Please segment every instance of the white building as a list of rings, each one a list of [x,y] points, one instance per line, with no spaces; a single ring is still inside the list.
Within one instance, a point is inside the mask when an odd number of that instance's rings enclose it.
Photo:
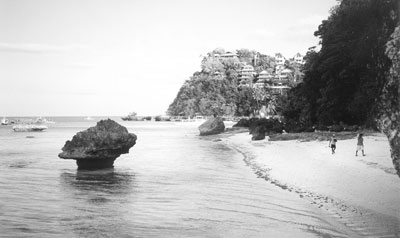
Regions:
[[[276,53],[275,56],[276,67],[275,68],[275,72],[278,73],[282,70],[284,69],[284,64],[286,59],[285,58],[281,53]]]
[[[267,71],[263,70],[263,71],[259,73],[258,79],[256,83],[255,82],[254,87],[259,87],[261,88],[270,86],[272,82],[273,76],[269,73]]]
[[[277,65],[284,65],[285,61],[285,57],[280,53],[276,53],[275,56],[275,61]]]
[[[281,71],[280,70],[279,78],[286,79],[293,74],[293,71],[289,69],[285,69]]]
[[[256,73],[253,67],[254,66],[249,65],[245,65],[242,69],[240,73],[240,86],[251,86],[253,78]]]
[[[299,64],[303,64],[305,63],[304,58],[304,56],[299,53],[298,53],[293,57],[294,61],[295,62]]]
[[[221,58],[226,59],[231,58],[235,58],[237,57],[236,53],[228,52],[225,53],[218,56]]]

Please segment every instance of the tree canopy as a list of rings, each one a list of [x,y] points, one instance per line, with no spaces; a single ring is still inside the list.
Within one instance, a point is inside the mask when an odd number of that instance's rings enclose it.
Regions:
[[[239,87],[239,78],[242,67],[246,64],[255,66],[255,71],[260,73],[263,69],[273,73],[276,63],[273,57],[261,54],[253,50],[241,49],[236,51],[236,57],[220,57],[227,52],[223,48],[218,48],[207,54],[203,59],[201,63],[201,71],[194,73],[192,77],[183,84],[174,100],[169,107],[167,113],[173,116],[181,115],[193,117],[196,113],[206,116],[212,115],[241,116],[248,116],[255,113],[270,102],[265,96],[262,100],[255,98],[256,93],[256,89],[248,87]]]
[[[321,49],[317,52],[312,47],[306,56],[306,63],[303,68],[304,76],[303,82],[289,92],[287,104],[284,110],[284,116],[290,120],[300,121],[305,125],[313,125],[317,124],[328,125],[343,123],[349,124],[368,125],[374,125],[374,117],[376,110],[376,102],[386,81],[386,76],[391,64],[390,60],[385,54],[385,45],[396,26],[398,11],[396,0],[343,0],[331,10],[331,14],[328,19],[322,22],[315,34],[320,40]]]

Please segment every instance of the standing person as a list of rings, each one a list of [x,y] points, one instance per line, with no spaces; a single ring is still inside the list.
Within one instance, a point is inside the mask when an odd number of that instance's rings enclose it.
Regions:
[[[362,155],[365,156],[364,149],[363,139],[363,135],[361,132],[357,138],[357,144],[356,157],[357,155],[359,150],[363,151],[362,152]]]
[[[332,154],[334,154],[336,149],[336,144],[337,140],[335,136],[335,134],[333,134],[329,142],[328,148],[329,147],[330,147],[332,151]]]

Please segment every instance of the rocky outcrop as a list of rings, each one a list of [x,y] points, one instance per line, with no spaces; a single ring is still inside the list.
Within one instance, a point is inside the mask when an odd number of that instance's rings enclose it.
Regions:
[[[257,126],[254,128],[253,129],[251,133],[252,135],[252,140],[261,140],[265,139],[265,128],[262,126]]]
[[[255,123],[259,120],[261,119],[257,118],[251,118],[249,119],[243,118],[241,119],[237,122],[237,123],[232,126],[233,127],[247,127],[247,128],[251,127],[251,125]]]
[[[218,117],[214,117],[209,119],[208,120],[199,126],[200,136],[211,135],[218,134],[224,132],[225,128],[225,126],[222,118]]]
[[[112,120],[111,119],[98,121],[97,125],[86,130],[78,133],[73,137],[71,141],[67,141],[62,149],[63,152],[58,155],[61,159],[72,159],[76,160],[79,169],[91,169],[112,168],[116,158],[123,154],[129,153],[129,149],[136,143],[137,137],[135,134],[131,133],[124,127]]]
[[[382,93],[379,107],[378,124],[379,128],[387,137],[390,145],[392,161],[396,170],[398,175],[400,176],[400,26],[398,26],[392,35],[393,39],[387,43],[387,55],[392,61],[392,67]]]

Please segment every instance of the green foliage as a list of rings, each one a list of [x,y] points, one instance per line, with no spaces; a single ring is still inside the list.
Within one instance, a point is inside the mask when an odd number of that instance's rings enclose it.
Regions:
[[[275,67],[276,65],[275,58],[267,55],[259,54],[258,53],[254,67],[257,72],[261,72],[261,71],[265,70],[270,73],[274,72]]]
[[[204,72],[202,73],[195,73],[190,80],[186,81],[179,91],[177,96],[174,101],[170,106],[168,110],[168,115],[184,115],[193,117],[197,112],[204,116],[221,115],[233,115],[236,109],[235,100],[235,93],[237,89],[236,85],[227,80],[222,80],[212,76]]]
[[[236,55],[237,53],[238,59],[241,61],[239,62],[244,62],[249,65],[254,65],[254,62],[255,56],[257,53],[257,52],[253,50],[243,49],[239,49],[241,50],[237,50]]]
[[[269,134],[267,135],[271,134],[282,133],[283,129],[283,125],[282,124],[279,120],[275,119],[271,119],[261,118],[262,119],[257,119],[249,122],[249,130],[251,134],[255,128],[259,127],[260,131]]]
[[[239,73],[243,66],[243,62],[250,64],[257,63],[258,70],[262,70],[267,69],[272,72],[275,62],[273,57],[258,54],[257,52],[244,49],[237,50],[237,57],[225,58],[220,56],[226,52],[222,49],[215,49],[204,57],[201,63],[201,72],[194,73],[192,77],[183,84],[174,100],[169,107],[167,111],[168,115],[175,116],[179,115],[192,117],[198,114],[206,116],[217,115],[234,116],[248,116],[257,113],[263,105],[268,107],[270,111],[275,110],[275,105],[269,95],[266,95],[267,91],[261,92],[255,92],[251,87],[238,87],[238,79]],[[258,60],[254,61],[255,57]]]
[[[290,92],[284,112],[284,116],[289,120],[294,121],[302,126],[317,124],[329,125],[342,123],[351,124],[360,124],[372,125],[376,108],[376,101],[379,97],[386,80],[386,76],[391,64],[385,53],[385,45],[394,29],[397,20],[396,18],[398,9],[396,0],[342,0],[338,6],[332,9],[330,17],[321,24],[315,34],[320,38],[321,50],[317,53],[312,48],[307,54],[304,69],[304,81]]]

